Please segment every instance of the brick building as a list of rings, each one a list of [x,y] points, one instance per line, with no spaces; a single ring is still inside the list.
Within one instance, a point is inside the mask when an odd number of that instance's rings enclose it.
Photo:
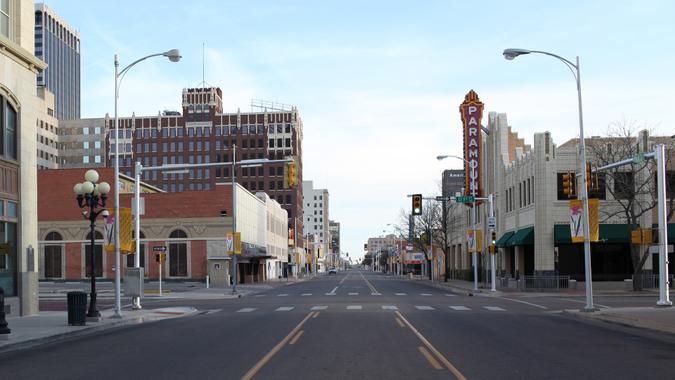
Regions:
[[[145,166],[158,166],[164,164],[175,164],[231,162],[236,144],[236,160],[257,159],[283,159],[291,156],[295,158],[297,170],[297,183],[302,183],[302,123],[297,108],[281,111],[272,111],[223,113],[221,88],[192,88],[182,90],[182,113],[166,111],[156,116],[120,117],[120,172],[133,177],[134,162],[139,161]],[[237,183],[253,193],[263,191],[280,204],[288,213],[288,226],[295,231],[303,231],[302,185],[288,189],[284,187],[284,163],[265,165],[261,167],[237,168],[235,174]],[[144,172],[141,180],[169,192],[212,189],[219,183],[231,182],[231,168],[200,168],[178,173]],[[105,148],[105,165],[112,168],[114,160],[114,120],[108,117],[103,118],[79,120],[82,125],[105,125],[101,145]],[[302,246],[302,236],[297,233],[297,245]]]
[[[163,268],[163,278],[203,280],[208,274],[217,284],[220,275],[223,285],[230,274],[229,258],[224,249],[225,233],[232,230],[232,186],[218,185],[208,190],[167,193],[141,183],[144,203],[141,219],[141,265],[146,268],[146,279],[157,279],[159,268],[151,253],[154,246],[167,246],[167,258]],[[88,257],[90,250],[88,222],[83,219],[72,189],[75,183],[81,182],[86,169],[43,170],[38,178],[39,195],[38,202],[40,279],[80,280],[89,277]],[[242,253],[238,264],[239,283],[256,282],[285,275],[288,263],[286,219],[288,215],[278,204],[263,193],[253,194],[237,186],[237,226],[242,235]],[[95,272],[98,278],[114,279],[114,255],[103,250],[103,220],[99,219],[96,226],[97,244],[93,254],[97,255]],[[120,195],[120,207],[130,207],[132,202],[133,179],[122,175],[123,190]],[[113,183],[114,173],[113,168],[99,168],[100,180]],[[122,267],[133,267],[133,254],[122,258]],[[107,208],[114,208],[114,188],[108,196]],[[221,211],[225,211],[226,217],[221,217]]]

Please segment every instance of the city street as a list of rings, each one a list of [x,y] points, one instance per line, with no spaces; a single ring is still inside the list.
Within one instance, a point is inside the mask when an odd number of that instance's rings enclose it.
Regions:
[[[0,355],[0,371],[4,378],[20,379],[37,378],[72,379],[93,376],[97,378],[258,378],[262,379],[369,378],[403,379],[420,378],[595,378],[668,378],[675,353],[672,338],[644,331],[584,321],[559,312],[563,309],[579,308],[583,305],[563,297],[518,298],[510,297],[468,296],[430,287],[407,279],[364,271],[351,270],[294,284],[279,286],[239,299],[217,300],[146,300],[146,309],[188,303],[201,311],[200,315],[110,330],[35,348]],[[611,297],[598,297],[597,302],[611,304]],[[653,302],[649,297],[634,297],[645,302]]]

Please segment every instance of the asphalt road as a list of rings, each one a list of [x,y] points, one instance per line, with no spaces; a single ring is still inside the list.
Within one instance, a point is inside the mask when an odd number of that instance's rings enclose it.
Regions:
[[[273,289],[241,299],[186,301],[203,311],[200,315],[116,329],[26,350],[0,355],[0,374],[7,379],[151,378],[288,379],[425,379],[448,378],[489,379],[529,378],[538,379],[575,379],[672,378],[672,364],[675,357],[675,340],[645,332],[583,321],[554,312],[559,302],[570,308],[579,308],[580,304],[557,298],[515,299],[460,295],[404,279],[354,270]]]

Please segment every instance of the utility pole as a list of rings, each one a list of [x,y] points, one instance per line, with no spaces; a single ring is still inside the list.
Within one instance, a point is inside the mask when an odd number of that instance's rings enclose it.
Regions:
[[[443,234],[444,237],[443,242],[443,246],[445,266],[444,281],[448,283],[449,277],[449,273],[448,252],[448,248],[447,241],[448,243],[447,222],[447,202],[448,198],[444,196],[442,198],[442,205],[443,209],[442,212]]]

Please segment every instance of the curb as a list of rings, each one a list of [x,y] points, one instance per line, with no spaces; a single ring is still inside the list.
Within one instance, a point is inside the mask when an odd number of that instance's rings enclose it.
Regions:
[[[159,317],[150,315],[137,317],[132,319],[121,320],[101,325],[57,334],[48,336],[31,339],[19,342],[6,344],[0,347],[0,354],[4,354],[8,352],[23,350],[43,345],[80,337],[111,329],[121,328],[130,325],[137,325],[145,323],[151,323],[163,320],[173,319],[193,316],[199,313],[197,309],[193,308],[193,310],[179,316],[169,317],[165,316]]]
[[[589,316],[593,314],[585,314],[579,311],[562,310],[561,314],[580,320],[587,321],[595,321],[612,325],[636,329],[645,330],[653,333],[666,334],[670,335],[671,337],[675,337],[675,331],[671,331],[649,326],[641,325],[629,322],[632,321],[638,322],[639,319],[620,317],[612,317],[608,315],[596,314],[593,316]]]

